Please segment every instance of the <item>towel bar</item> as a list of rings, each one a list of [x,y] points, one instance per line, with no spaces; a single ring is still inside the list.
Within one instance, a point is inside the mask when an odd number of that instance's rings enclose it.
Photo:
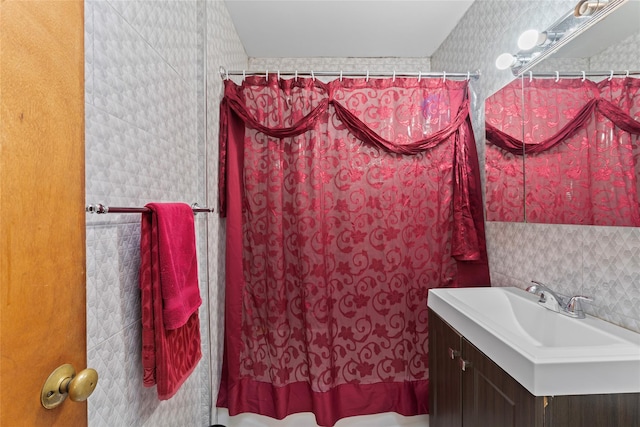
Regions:
[[[142,213],[149,212],[151,209],[144,207],[109,207],[100,203],[95,205],[88,205],[85,209],[87,213],[96,214],[119,213]],[[214,212],[214,209],[210,208],[199,207],[197,203],[190,205],[194,212],[194,214],[204,212],[209,213]]]

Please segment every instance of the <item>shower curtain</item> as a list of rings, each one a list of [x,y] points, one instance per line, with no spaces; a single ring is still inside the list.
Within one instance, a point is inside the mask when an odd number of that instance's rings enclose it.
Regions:
[[[220,212],[226,216],[226,259],[225,350],[218,406],[228,408],[231,415],[249,411],[279,419],[296,412],[313,412],[320,426],[330,426],[343,417],[392,411],[405,415],[428,413],[427,292],[433,287],[489,285],[478,162],[469,113],[468,82],[438,79],[345,79],[325,83],[313,78],[281,79],[274,75],[247,77],[240,86],[226,79],[220,126]]]
[[[486,171],[487,181],[493,183],[497,191],[487,190],[487,220],[522,220],[522,204],[515,204],[511,195],[520,193],[524,199],[527,222],[623,226],[640,226],[640,189],[638,185],[640,148],[638,142],[640,131],[640,79],[631,77],[607,79],[597,82],[586,79],[529,79],[524,77],[511,83],[493,104],[509,97],[509,93],[521,93],[524,100],[509,104],[511,109],[494,108],[489,105],[487,111],[487,156]],[[501,191],[511,188],[508,174],[520,167],[520,173],[511,174],[519,178],[514,190]],[[514,117],[520,121],[520,126],[513,126]],[[520,108],[521,104],[524,108],[524,120]]]

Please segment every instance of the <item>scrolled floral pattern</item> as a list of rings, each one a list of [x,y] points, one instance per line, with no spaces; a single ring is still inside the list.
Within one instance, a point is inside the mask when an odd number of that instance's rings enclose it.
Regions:
[[[222,402],[234,413],[247,410],[280,417],[307,405],[302,397],[281,407],[257,407],[241,397],[268,388],[273,394],[303,386],[312,401],[323,401],[329,393],[373,393],[376,386],[401,390],[421,390],[419,395],[405,397],[421,404],[409,412],[426,413],[428,374],[427,292],[431,287],[488,284],[479,192],[468,195],[469,188],[479,190],[475,147],[468,117],[467,82],[406,79],[347,79],[326,84],[302,78],[297,83],[252,76],[240,88],[227,81],[227,101],[223,101],[222,121],[242,120],[240,171],[236,172],[241,181],[241,233],[227,235],[228,245],[240,244],[242,260],[241,280],[227,282],[227,299],[238,303],[227,307],[229,382],[223,381]],[[466,261],[479,264],[482,274],[458,282],[458,273]],[[372,412],[392,410],[409,415],[407,409],[397,403],[386,409],[378,403],[369,405]],[[349,408],[335,415],[316,411],[317,418],[329,424],[349,412]],[[221,167],[227,162],[227,131],[221,131]],[[453,256],[453,235],[457,236],[462,262]],[[220,183],[223,197],[232,197],[224,182]],[[454,222],[455,212],[469,222]],[[458,199],[474,202],[457,204]]]
[[[602,80],[598,83],[581,79],[524,79],[515,81],[487,100],[486,120],[488,143],[486,153],[487,200],[487,216],[488,220],[593,225],[640,226],[640,186],[638,186],[640,146],[640,79],[628,77]]]

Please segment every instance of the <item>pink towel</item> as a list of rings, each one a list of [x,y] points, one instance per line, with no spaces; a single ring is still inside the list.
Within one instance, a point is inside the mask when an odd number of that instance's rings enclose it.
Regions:
[[[146,205],[152,211],[142,215],[141,230],[141,257],[140,280],[142,315],[142,352],[144,376],[143,383],[147,388],[156,385],[159,398],[165,401],[173,396],[195,368],[201,358],[200,331],[198,308],[201,303],[197,277],[197,263],[195,245],[195,229],[192,209],[186,204],[154,204]]]

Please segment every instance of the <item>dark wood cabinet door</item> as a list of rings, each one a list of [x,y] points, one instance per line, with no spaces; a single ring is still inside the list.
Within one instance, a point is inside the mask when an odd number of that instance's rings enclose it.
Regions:
[[[630,394],[608,394],[571,396],[561,396],[549,397],[549,404],[547,408],[548,418],[548,427],[640,427],[640,392]]]
[[[462,350],[462,358],[466,365],[465,369],[462,373],[463,415],[463,427],[543,427],[544,398],[531,395],[527,390],[475,347],[467,341],[463,339]]]
[[[462,412],[461,371],[459,367],[459,358],[462,339],[460,335],[437,315],[429,310],[429,374],[430,382],[429,405],[429,427],[462,427]]]

